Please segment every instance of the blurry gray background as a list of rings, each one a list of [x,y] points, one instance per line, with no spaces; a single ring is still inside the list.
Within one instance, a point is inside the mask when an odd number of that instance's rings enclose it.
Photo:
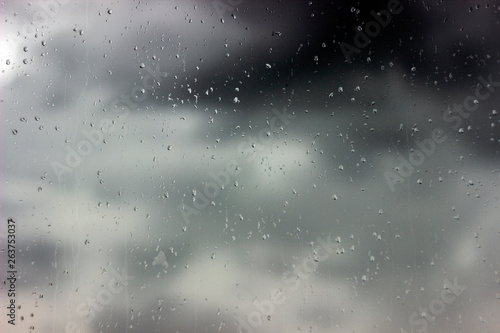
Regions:
[[[347,62],[338,44],[344,42],[354,45],[355,29],[374,20],[370,12],[387,8],[387,1],[196,1],[135,2],[9,1],[2,3],[1,72],[1,212],[2,272],[6,272],[6,221],[10,216],[17,221],[18,316],[16,327],[6,324],[6,288],[2,283],[1,331],[20,332],[496,332],[500,326],[499,226],[500,64],[499,26],[500,2],[444,1],[401,1],[402,13],[392,16],[390,24]],[[448,137],[392,191],[384,175],[387,171],[397,175],[398,156],[408,160],[416,141],[429,139],[437,127]],[[491,94],[456,128],[442,116],[481,87],[478,77],[492,78]],[[203,188],[230,163],[239,170],[206,206],[189,215],[202,200]],[[330,238],[337,248],[308,275],[289,273],[314,255],[314,247]],[[447,280],[467,288],[435,316],[427,309],[439,303]],[[95,133],[86,153],[73,168],[65,160],[88,138],[84,133]],[[119,293],[104,292],[114,280],[113,270],[131,277]],[[287,298],[265,314],[255,304],[268,304],[277,288]],[[284,110],[293,116],[273,127],[273,118]],[[91,307],[92,299],[105,294],[113,297]],[[249,323],[259,310],[261,323]],[[102,120],[114,121],[107,133]]]

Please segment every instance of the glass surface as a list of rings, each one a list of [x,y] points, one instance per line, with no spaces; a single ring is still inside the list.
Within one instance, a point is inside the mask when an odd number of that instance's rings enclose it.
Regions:
[[[34,1],[3,1],[1,31],[1,256],[2,270],[0,331],[5,332],[396,332],[497,332],[500,326],[499,254],[500,250],[500,45],[500,1],[252,1],[248,0],[182,1]]]

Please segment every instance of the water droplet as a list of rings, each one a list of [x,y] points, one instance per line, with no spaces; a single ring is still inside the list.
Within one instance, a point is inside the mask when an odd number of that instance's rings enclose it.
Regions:
[[[145,64],[143,63],[142,63],[138,66],[141,68],[145,68]]]
[[[13,129],[11,130],[13,134],[13,135],[17,135],[18,132],[17,129]]]
[[[28,52],[28,47],[26,46],[24,46],[23,49],[24,52]]]
[[[109,8],[107,12],[110,16],[112,14],[112,10],[110,9]]]
[[[342,93],[343,91],[343,87],[339,87],[338,90],[338,92]]]
[[[10,65],[11,61],[10,63],[10,59],[7,59],[6,61],[6,65]]]
[[[272,67],[270,64],[266,63],[266,65],[265,65],[267,69],[271,69]]]

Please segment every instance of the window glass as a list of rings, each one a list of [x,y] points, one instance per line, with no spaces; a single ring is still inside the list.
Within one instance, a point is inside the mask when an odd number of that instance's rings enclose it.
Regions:
[[[4,2],[1,6],[1,194],[2,332],[495,332],[499,324],[500,183],[500,92],[499,1],[252,1],[248,0],[182,1],[97,1],[39,0]]]

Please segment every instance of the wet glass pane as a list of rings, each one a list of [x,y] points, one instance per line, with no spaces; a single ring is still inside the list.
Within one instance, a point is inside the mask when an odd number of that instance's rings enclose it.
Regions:
[[[2,313],[0,320],[1,332],[399,332],[496,332],[499,326],[500,180],[500,43],[498,39],[500,1],[251,1],[247,0],[183,1],[99,1],[37,0],[32,2],[8,1],[1,4],[1,213]]]

